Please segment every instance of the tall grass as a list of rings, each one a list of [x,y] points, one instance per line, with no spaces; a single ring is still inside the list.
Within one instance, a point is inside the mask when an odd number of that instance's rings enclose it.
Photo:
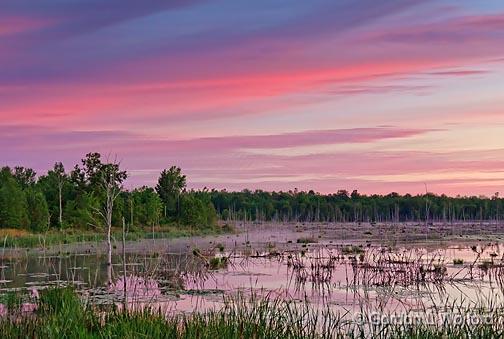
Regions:
[[[371,338],[499,338],[504,334],[503,311],[494,305],[474,309],[481,314],[486,313],[492,320],[488,323],[473,324],[466,322],[460,324],[450,323],[430,325],[426,323],[403,324],[373,323],[368,318],[369,314],[364,314],[363,322],[356,322],[347,314],[335,313],[327,309],[321,310],[304,303],[297,303],[280,299],[235,297],[227,299],[222,309],[189,315],[175,315],[167,316],[153,310],[126,313],[116,310],[100,310],[90,305],[85,305],[71,288],[48,290],[42,293],[36,313],[30,316],[6,317],[0,320],[0,333],[3,338],[188,338]],[[467,310],[447,305],[447,312],[464,315]]]
[[[85,242],[101,242],[105,240],[105,234],[97,231],[93,232],[76,230],[64,231],[53,231],[45,233],[32,233],[24,231],[18,232],[14,232],[9,229],[9,232],[3,232],[0,229],[0,246],[7,248],[24,248],[47,247],[58,245]],[[129,232],[126,236],[126,241],[134,241],[144,239],[158,239],[169,238],[188,237],[193,236],[218,234],[224,232],[219,228],[198,229],[180,228],[169,226],[158,228],[155,232],[147,229],[138,229]],[[115,230],[113,237],[119,239],[122,237],[121,232]]]

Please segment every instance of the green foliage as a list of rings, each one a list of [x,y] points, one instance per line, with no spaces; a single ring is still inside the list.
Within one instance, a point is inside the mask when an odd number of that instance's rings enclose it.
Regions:
[[[341,190],[335,193],[324,195],[311,191],[266,192],[261,190],[251,191],[232,192],[212,190],[208,193],[221,219],[226,220],[287,221],[316,222],[383,222],[442,221],[447,222],[485,220],[504,220],[504,201],[496,194],[492,197],[449,197],[445,195],[435,195],[431,193],[420,195],[416,195],[391,193],[387,195],[363,195],[355,191],[351,193]]]
[[[218,256],[210,258],[210,259],[208,263],[209,269],[212,270],[216,270],[227,267],[228,263],[228,258],[226,257],[216,257]]]
[[[4,304],[7,308],[7,309],[12,311],[20,309],[23,302],[23,296],[20,291],[16,290],[12,290],[14,291],[8,291],[7,293],[0,296],[0,303]]]
[[[36,179],[34,170],[18,166],[13,169],[5,168],[0,172],[0,227],[28,228],[39,231],[44,231],[50,214],[50,226],[56,228],[102,226],[108,223],[104,218],[107,193],[113,191],[113,201],[112,226],[121,225],[123,216],[131,227],[153,226],[172,222],[200,229],[215,225],[218,217],[224,220],[322,222],[384,222],[441,221],[448,222],[478,220],[504,220],[504,201],[496,194],[492,197],[450,197],[428,193],[416,196],[393,193],[386,195],[367,195],[341,190],[333,194],[324,195],[311,191],[266,192],[262,190],[234,192],[212,190],[186,191],[186,178],[179,167],[173,166],[162,171],[155,189],[143,186],[130,192],[122,190],[122,184],[128,175],[120,169],[120,164],[103,162],[100,153],[88,153],[68,175],[61,163],[56,163],[51,171]]]
[[[77,194],[76,200],[81,195],[87,196],[85,200],[81,201],[81,211],[92,220],[86,224],[97,226],[104,226],[111,227],[114,222],[118,223],[122,219],[122,215],[118,216],[116,212],[121,210],[121,206],[116,205],[116,200],[122,190],[122,183],[127,179],[127,171],[120,171],[120,164],[116,162],[102,162],[100,153],[88,153],[85,158],[81,160],[81,167],[76,165],[70,175],[70,179]]]
[[[30,248],[82,242],[100,242],[105,240],[105,235],[92,230],[85,231],[80,229],[69,228],[67,229],[50,231],[43,234],[30,234],[15,236],[8,236],[0,238],[2,246],[9,248]],[[205,228],[201,229],[191,228],[192,229],[172,226],[163,226],[161,229],[153,233],[151,230],[141,228],[129,231],[126,236],[126,241],[136,241],[142,239],[166,239],[195,236],[212,235],[219,234],[222,230],[218,228]],[[112,234],[114,239],[121,239],[122,235],[122,231],[118,230],[114,230]]]
[[[38,190],[29,188],[26,192],[27,207],[28,215],[30,223],[30,228],[35,231],[42,231],[47,230],[48,226],[49,217],[49,213],[48,206],[43,193]]]
[[[25,168],[21,166],[16,166],[13,171],[13,175],[18,184],[20,185],[22,189],[26,189],[33,186],[35,184],[36,178],[36,173],[33,169],[29,168]]]
[[[402,322],[386,322],[374,323],[371,311],[362,310],[361,322],[351,321],[343,315],[327,309],[316,308],[306,303],[298,303],[287,300],[237,296],[227,299],[222,309],[191,314],[167,315],[147,309],[145,311],[124,313],[114,309],[99,313],[93,307],[84,305],[72,289],[43,290],[35,316],[9,317],[0,318],[0,332],[3,338],[179,338],[193,339],[208,338],[287,338],[291,339],[310,338],[445,338],[500,338],[504,330],[502,306],[496,305],[492,308],[476,305],[468,311],[446,303],[443,308],[452,315],[452,319],[469,319],[464,321],[449,321],[430,324],[422,321]],[[483,316],[491,321],[472,321],[470,316],[475,314]],[[428,320],[429,311],[425,309],[424,318]]]
[[[112,185],[119,186],[127,179],[127,171],[120,171],[120,164],[113,162],[102,162],[101,155],[100,153],[88,153],[81,161],[81,167],[75,165],[74,169],[70,174],[70,179],[77,191],[91,192],[97,195],[102,195],[104,190],[104,184],[109,183]]]
[[[163,209],[163,204],[159,196],[153,188],[144,186],[135,190],[123,197],[125,213],[131,221],[131,213],[133,213],[133,224],[138,225],[151,226],[159,224]]]
[[[166,209],[166,213],[165,217],[169,217],[176,220],[179,216],[180,208],[179,210],[180,203],[179,199],[182,192],[186,186],[186,176],[182,174],[181,169],[175,166],[169,168],[162,171],[155,189],[164,205]]]
[[[10,168],[3,168],[0,173],[0,227],[19,228],[28,227],[29,221],[27,211],[27,203],[25,195],[22,189],[11,173]]]
[[[162,171],[156,188],[142,187],[129,192],[122,189],[122,184],[127,176],[126,171],[121,171],[118,163],[103,162],[100,153],[89,153],[67,174],[62,163],[57,162],[47,174],[40,176],[37,180],[34,170],[18,166],[13,169],[3,168],[0,177],[0,227],[28,228],[33,231],[46,231],[50,228],[94,228],[108,225],[110,214],[106,213],[107,206],[112,206],[112,225],[116,226],[122,224],[123,217],[132,227],[153,226],[160,225],[162,220],[167,223],[175,221],[178,223],[200,229],[216,225],[217,215],[208,191],[194,192],[185,192],[186,178],[178,167],[173,166],[169,169]],[[167,218],[162,218],[164,210],[167,212]],[[32,243],[39,241],[35,236]]]
[[[296,242],[299,244],[305,244],[318,243],[318,240],[311,237],[310,238],[306,237],[302,238],[298,238]]]
[[[99,206],[99,203],[97,197],[91,193],[83,192],[76,195],[74,199],[67,202],[66,206],[64,208],[64,212],[66,224],[75,227],[79,227],[83,228],[96,223],[94,212]]]
[[[65,172],[64,165],[60,162],[56,162],[52,170],[48,171],[47,175],[40,176],[37,181],[36,187],[43,192],[47,202],[49,211],[51,218],[51,225],[57,227],[62,227],[65,219],[63,213],[66,203],[71,199],[70,195],[72,194],[72,187],[68,176]],[[61,199],[61,212],[60,209],[60,197]],[[60,222],[60,211],[61,213],[61,225]]]
[[[212,203],[203,196],[193,192],[190,193],[184,194],[181,198],[181,216],[180,221],[184,224],[190,226],[202,228],[206,227],[210,227],[216,225],[217,217],[215,209]]]

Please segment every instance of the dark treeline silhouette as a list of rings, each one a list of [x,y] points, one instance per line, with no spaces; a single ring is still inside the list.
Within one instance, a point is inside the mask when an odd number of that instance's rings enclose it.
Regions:
[[[220,217],[225,220],[274,221],[331,222],[405,222],[412,221],[445,222],[470,221],[482,220],[489,221],[497,221],[504,218],[504,205],[497,192],[492,198],[482,197],[449,197],[445,195],[436,195],[429,193],[422,195],[400,195],[396,193],[385,195],[363,195],[354,190],[351,194],[343,189],[334,194],[322,195],[312,191],[306,192],[291,191],[287,192],[276,192],[254,191],[230,192],[213,190],[209,192],[212,201]]]
[[[128,174],[121,170],[119,163],[103,159],[99,153],[90,153],[68,172],[61,163],[57,163],[46,174],[39,176],[30,168],[18,167],[0,169],[0,228],[23,228],[35,231],[45,231],[52,228],[61,229],[70,227],[89,228],[119,226],[124,222],[132,226],[151,226],[165,224],[175,224],[201,228],[215,225],[218,218],[229,221],[243,221],[360,222],[402,222],[413,221],[420,222],[498,221],[504,219],[504,203],[497,193],[492,197],[451,197],[429,193],[421,195],[400,195],[396,193],[385,195],[363,195],[355,191],[351,193],[343,190],[333,194],[324,195],[311,191],[268,192],[244,190],[240,192],[232,192],[205,189],[196,191],[186,189],[186,177],[177,166],[161,171],[156,187],[141,187],[126,191],[122,185]]]

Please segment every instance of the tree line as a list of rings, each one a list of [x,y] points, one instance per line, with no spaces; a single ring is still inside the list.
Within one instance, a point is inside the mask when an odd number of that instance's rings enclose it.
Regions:
[[[139,187],[128,191],[122,186],[128,175],[116,160],[105,159],[98,153],[89,153],[68,172],[59,161],[46,174],[38,176],[33,169],[18,166],[13,168],[3,167],[0,171],[0,227],[21,228],[39,232],[50,229],[81,228],[109,228],[126,223],[131,226],[151,226],[173,223],[178,225],[202,228],[215,225],[218,219],[229,221],[330,222],[405,222],[409,221],[442,222],[473,221],[477,220],[496,221],[504,219],[504,203],[497,193],[491,197],[451,197],[429,193],[417,195],[391,193],[387,195],[363,195],[356,191],[350,193],[344,190],[325,195],[310,191],[269,192],[260,190],[253,191],[229,192],[225,190],[188,190],[186,177],[176,165],[162,171],[155,187]]]
[[[116,160],[105,159],[98,153],[89,153],[71,171],[66,171],[62,163],[58,162],[46,174],[38,176],[33,169],[17,166],[13,168],[3,167],[0,171],[0,228],[21,228],[39,232],[51,229],[63,229],[71,227],[84,228],[100,228],[111,226],[119,226],[124,222],[132,226],[151,226],[172,223],[194,227],[210,227],[216,225],[217,215],[209,196],[186,188],[186,177],[181,173],[181,169],[174,166],[161,172],[156,188],[144,186],[128,191],[122,186],[128,175],[126,171],[121,170],[120,165]]]
[[[208,193],[220,217],[225,220],[277,221],[324,222],[412,222],[425,221],[432,222],[487,221],[498,221],[504,219],[504,204],[498,193],[491,197],[477,196],[462,196],[452,197],[429,193],[418,195],[391,193],[387,195],[363,195],[356,191],[350,193],[344,189],[332,194],[323,195],[312,191],[267,192],[262,190],[250,191],[232,192],[212,190]]]

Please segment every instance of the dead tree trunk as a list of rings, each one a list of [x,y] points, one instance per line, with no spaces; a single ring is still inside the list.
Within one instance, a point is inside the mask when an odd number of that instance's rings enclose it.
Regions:
[[[111,237],[112,229],[112,222],[114,203],[121,192],[121,185],[127,176],[126,172],[119,172],[119,164],[114,163],[112,164],[105,164],[103,168],[102,179],[101,183],[105,197],[105,201],[102,208],[99,212],[105,222],[107,238],[106,236],[107,248],[107,266],[109,275],[108,278],[110,284],[112,281],[112,241]]]
[[[127,292],[127,272],[126,255],[126,251],[125,247],[126,243],[126,225],[124,217],[123,216],[122,235],[122,248],[123,270],[123,295],[124,311],[126,314],[128,305]]]
[[[61,228],[63,223],[62,210],[62,193],[63,181],[60,179],[58,182],[58,190],[59,208],[59,219],[58,219],[60,227]]]

